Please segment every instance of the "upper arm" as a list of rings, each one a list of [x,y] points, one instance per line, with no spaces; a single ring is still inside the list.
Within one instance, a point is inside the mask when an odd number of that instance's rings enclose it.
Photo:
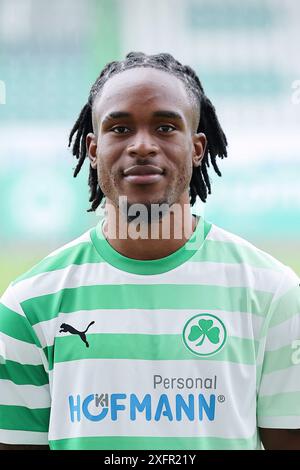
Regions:
[[[5,446],[10,445],[16,447],[43,446],[48,445],[48,433],[50,410],[50,395],[48,374],[45,369],[44,353],[34,330],[24,313],[19,302],[15,298],[13,287],[10,285],[0,300],[0,440]]]
[[[300,450],[300,429],[279,429],[259,428],[260,437],[264,447],[267,450]]]
[[[265,323],[261,333],[261,346],[258,357],[258,366],[261,371],[259,382],[257,398],[257,422],[266,445],[273,445],[273,441],[279,445],[283,441],[288,443],[292,439],[296,446],[299,433],[295,432],[300,428],[300,305],[300,296],[299,277],[288,268],[274,297]]]

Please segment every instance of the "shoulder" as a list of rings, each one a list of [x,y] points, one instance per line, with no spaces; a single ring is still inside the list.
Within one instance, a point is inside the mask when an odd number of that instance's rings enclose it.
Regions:
[[[57,249],[49,254],[24,273],[16,278],[8,287],[1,299],[2,302],[13,303],[17,304],[52,292],[56,292],[67,287],[71,277],[74,276],[74,270],[79,269],[88,263],[99,262],[99,255],[96,251],[92,243],[90,236],[91,229],[80,236]]]
[[[78,264],[86,258],[87,259],[90,252],[93,252],[93,246],[90,237],[90,229],[83,234],[53,251],[24,273],[16,278],[12,283],[13,286],[17,286],[21,282],[27,279],[40,275],[63,269],[73,264]]]
[[[212,224],[206,240],[206,248],[207,252],[206,257],[223,266],[228,276],[235,280],[238,286],[244,279],[245,285],[250,286],[257,292],[265,292],[271,295],[268,301],[273,302],[286,294],[289,299],[294,298],[299,298],[299,276],[288,266],[278,260],[273,256],[241,237],[214,224]]]
[[[261,249],[254,244],[238,235],[222,228],[214,224],[211,224],[211,229],[207,237],[207,241],[211,244],[216,253],[216,256],[227,258],[229,263],[234,262],[244,264],[248,267],[257,268],[267,270],[264,272],[271,271],[276,272],[282,275],[295,278],[296,274],[286,265],[267,252]]]

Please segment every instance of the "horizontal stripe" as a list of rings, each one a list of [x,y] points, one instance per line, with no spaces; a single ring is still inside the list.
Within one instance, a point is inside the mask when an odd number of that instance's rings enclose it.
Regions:
[[[5,346],[5,359],[8,360],[17,362],[21,364],[42,365],[42,361],[41,356],[43,353],[42,349],[38,349],[37,346],[26,342],[15,339],[0,332],[0,339]]]
[[[237,244],[238,246],[245,247],[253,247],[253,246],[250,242],[236,234],[235,234],[224,229],[213,223],[210,232],[207,237],[208,240],[210,240],[218,242],[226,242],[224,243],[231,242]]]
[[[18,340],[26,342],[32,344],[40,344],[37,340],[36,336],[29,323],[26,317],[22,316],[15,312],[9,309],[1,303],[0,306],[0,331],[9,336]]]
[[[63,285],[64,289],[86,286],[105,285],[117,285],[124,284],[125,278],[127,285],[138,284],[154,285],[157,284],[157,276],[147,276],[128,273],[124,275],[120,276],[120,272],[108,264],[101,262],[96,263],[87,263],[79,265],[71,265],[65,268],[37,275],[32,278],[26,279],[16,285],[15,290],[20,303],[28,299],[57,292],[61,287],[63,278],[64,282]],[[208,262],[198,263],[187,262],[173,270],[161,274],[159,279],[161,284],[201,285],[211,285],[223,287],[243,287],[274,294],[281,278],[281,273],[264,269],[254,268],[249,269],[249,266],[241,264],[212,263]]]
[[[270,309],[272,316],[270,323],[270,327],[275,326],[285,321],[298,314],[300,317],[300,290],[298,285],[290,289],[281,297],[271,304]]]
[[[290,429],[300,429],[300,416],[261,416],[263,417],[258,416],[258,426],[264,428],[269,428]]]
[[[255,394],[255,365],[232,363],[225,366],[222,362],[216,362],[212,364],[208,361],[199,362],[195,361],[193,356],[188,360],[158,360],[154,362],[142,359],[135,361],[134,366],[131,359],[123,359],[119,361],[112,359],[90,359],[83,362],[79,359],[72,362],[57,362],[55,366],[53,391],[59,399],[59,394],[66,395],[72,390],[76,393],[88,394],[93,389],[103,392],[106,387],[114,392],[123,392],[130,393],[134,387],[135,392],[141,394],[156,390],[156,393],[170,392],[177,393],[186,392],[187,388],[178,387],[176,379],[172,387],[170,382],[166,389],[163,382],[154,387],[154,374],[164,377],[203,378],[213,378],[217,376],[216,392],[225,392],[225,388],[228,386],[233,397],[233,401],[237,403],[237,408],[242,408],[248,391]],[[200,392],[206,388],[198,383],[191,390]],[[232,389],[232,380],[235,380],[236,388]],[[89,380],[82,380],[83,375],[89,377]]]
[[[191,262],[200,262],[238,264],[242,263],[257,268],[265,269],[271,272],[282,272],[285,266],[266,253],[260,250],[253,245],[238,237],[213,225],[202,248],[192,257]],[[40,274],[57,270],[63,269],[71,265],[80,265],[86,263],[100,263],[104,261],[92,244],[89,237],[89,231],[82,236],[82,242],[79,241],[81,237],[73,242],[62,247],[49,255],[29,271],[17,278],[13,284],[15,285],[24,280]],[[220,236],[223,232],[228,234],[224,237]]]
[[[33,432],[29,431],[9,430],[4,430],[0,429],[0,442],[5,444],[18,445],[48,445],[48,432]]]
[[[10,406],[0,405],[0,428],[3,429],[14,430],[43,432],[47,432],[49,427],[50,408],[32,409],[28,409],[24,407],[18,406]]]
[[[297,392],[281,393],[268,396],[259,396],[258,401],[258,414],[260,417],[265,416],[299,416],[300,421],[300,391]]]
[[[61,251],[55,256],[50,256],[43,259],[36,265],[28,271],[19,277],[13,282],[13,286],[15,286],[20,282],[26,279],[28,279],[39,274],[54,271],[58,269],[61,269],[73,264],[95,263],[100,261],[101,259],[91,243],[84,242]]]
[[[154,362],[142,360],[134,361],[125,359],[118,361],[107,359],[56,363],[52,393],[53,397],[51,422],[55,423],[50,432],[49,439],[62,439],[70,437],[103,435],[110,436],[123,434],[129,436],[141,436],[190,437],[194,436],[228,438],[247,438],[256,431],[256,410],[255,365],[227,364],[209,361],[197,362],[192,358],[188,360],[163,360]],[[87,395],[100,393],[127,393],[127,398],[119,401],[126,406],[126,410],[118,413],[118,422],[112,421],[110,413],[100,422],[91,422],[82,415],[79,422],[77,414],[72,424],[70,419],[69,396],[73,395],[75,402],[81,405]],[[152,425],[145,418],[145,411],[136,414],[138,419],[131,421],[129,415],[129,396],[133,393],[141,400],[146,394],[151,394],[151,409]],[[206,417],[200,422],[198,418],[198,402],[197,398],[200,393],[208,400],[211,394],[224,395],[225,401],[220,403],[216,397],[215,420],[209,421]],[[195,420],[188,420],[184,413],[181,421],[177,421],[174,413],[177,393],[187,401],[189,393],[195,395]],[[167,395],[174,417],[173,422],[163,416],[155,425],[153,420],[159,399],[162,394]],[[99,413],[92,402],[90,406],[91,413]],[[223,425],[230,422],[230,426]]]
[[[60,314],[58,323],[57,318],[44,322],[40,322],[34,326],[35,333],[39,337],[42,347],[53,345],[55,337],[64,335],[59,333],[61,323],[69,323],[79,331],[83,331],[93,320],[94,324],[88,329],[89,333],[95,334],[99,333],[130,334],[181,334],[186,322],[197,314],[208,313],[207,310],[190,310],[186,309],[182,310],[148,310],[130,309],[118,310],[110,309],[108,313],[107,310],[98,310],[78,311],[71,314]],[[210,310],[209,313],[217,316],[224,323],[228,334],[239,338],[252,339],[258,337],[264,318],[243,312],[238,312],[218,311]]]
[[[210,309],[251,312],[260,315],[264,315],[271,301],[271,294],[244,288],[228,288],[216,286],[170,285],[150,285],[88,286],[75,289],[65,289],[57,293],[42,296],[22,302],[22,306],[32,324],[51,319],[61,313],[68,313],[80,310],[103,309],[127,309],[131,308],[150,309]]]
[[[257,442],[256,437],[248,439],[232,439],[204,438],[189,438],[143,437],[119,437],[90,437],[78,438],[50,441],[50,448],[53,450],[129,450],[221,450],[256,449]]]
[[[267,335],[266,348],[267,351],[271,351],[287,346],[291,347],[291,345],[295,339],[300,339],[300,313],[296,314],[287,320],[273,327],[269,328]]]
[[[14,384],[19,385],[35,385],[39,386],[44,385],[48,383],[48,377],[43,366],[35,365],[24,365],[16,363],[17,362],[7,360],[4,365],[0,363],[0,379],[11,380]]]
[[[263,375],[260,388],[260,395],[272,395],[277,392],[299,392],[299,402],[300,400],[300,363],[298,367],[294,366],[289,368],[273,372],[269,374]]]
[[[62,246],[53,251],[48,255],[47,254],[47,258],[52,257],[54,258],[56,255],[70,248],[75,247],[81,244],[82,244],[83,246],[84,242],[91,243],[90,234],[91,229],[89,229],[78,237]]]
[[[256,367],[256,386],[257,394],[259,391],[260,384],[262,372],[262,364],[258,364],[257,362]]]
[[[286,294],[292,289],[298,288],[300,283],[300,279],[298,275],[288,266],[284,266],[282,282],[280,284],[275,295],[274,296],[273,302],[277,301],[278,300]],[[299,300],[299,288],[298,290],[298,302]],[[296,293],[296,297],[297,299],[297,295]]]
[[[293,363],[293,355],[295,350],[293,349],[291,344],[289,345],[273,351],[266,351],[265,353],[263,367],[263,374],[267,374],[284,369],[291,367],[297,367],[299,370],[299,367]]]
[[[25,315],[19,303],[16,301],[15,296],[15,291],[12,285],[13,284],[10,284],[2,295],[0,299],[0,305],[3,305],[7,309],[14,312],[20,316],[25,318]]]
[[[6,360],[7,359],[6,348],[5,344],[1,339],[0,337],[0,364],[3,364]]]
[[[78,336],[67,336],[56,338],[55,351],[50,347],[45,348],[45,353],[49,360],[49,368],[52,369],[50,358],[54,358],[55,363],[59,362],[100,358],[118,359],[169,360],[208,360],[208,358],[204,358],[196,355],[189,351],[184,345],[183,340],[181,335],[144,335],[122,334],[90,334],[86,336],[90,346],[88,349]],[[209,357],[210,361],[218,361],[231,362],[245,364],[255,364],[255,348],[257,344],[250,340],[231,337],[228,337],[226,345],[222,350]]]
[[[282,272],[283,266],[275,263],[265,254],[261,254],[257,248],[253,246],[250,247],[238,245],[228,240],[228,242],[222,242],[206,239],[201,250],[196,252],[191,261],[205,261],[227,263],[243,263],[253,267],[267,269]]]
[[[7,405],[24,406],[28,408],[45,408],[50,406],[50,398],[49,387],[48,385],[40,386],[40,387],[29,385],[17,385],[9,380],[0,380],[0,405]]]
[[[243,256],[244,261],[248,263],[257,267],[263,267],[281,271],[285,266],[279,261],[268,253],[260,249],[245,239],[214,224],[213,223],[211,229],[207,237],[207,242],[213,242],[217,246],[216,244],[222,245],[222,251],[226,252],[227,248],[231,249],[231,245],[236,245],[235,253],[240,252]]]

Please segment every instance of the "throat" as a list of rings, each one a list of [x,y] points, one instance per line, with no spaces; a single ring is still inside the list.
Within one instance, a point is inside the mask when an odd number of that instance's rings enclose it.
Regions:
[[[164,232],[162,224],[158,227],[148,226],[148,233],[141,233],[141,238],[132,238],[131,236],[130,230],[127,230],[127,237],[123,239],[117,236],[113,237],[110,237],[110,229],[108,220],[103,226],[103,233],[108,242],[117,252],[126,257],[143,261],[160,259],[168,256],[180,249],[190,238],[195,230],[199,219],[197,216],[191,214],[191,217],[188,223],[184,225],[180,231],[171,223],[170,230]]]

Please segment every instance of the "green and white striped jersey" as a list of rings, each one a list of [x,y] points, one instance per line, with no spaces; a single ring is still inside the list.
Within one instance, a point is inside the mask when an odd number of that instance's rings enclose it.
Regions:
[[[10,285],[0,300],[0,442],[14,444],[49,444],[51,449],[255,449],[261,446],[257,427],[300,429],[300,296],[299,279],[292,270],[243,239],[200,218],[197,227],[189,241],[177,251],[163,259],[143,261],[126,258],[113,249],[103,235],[101,223],[75,240],[52,253]]]

